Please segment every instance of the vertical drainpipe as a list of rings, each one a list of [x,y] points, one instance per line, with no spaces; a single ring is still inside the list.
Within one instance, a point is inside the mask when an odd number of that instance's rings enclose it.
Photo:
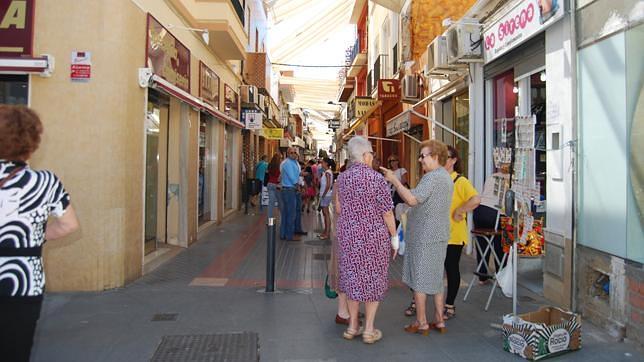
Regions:
[[[578,131],[578,112],[577,61],[577,43],[576,20],[576,0],[570,0],[571,53],[571,68],[572,72],[571,97],[571,113],[572,123],[571,121],[572,135],[575,137],[570,144],[571,160],[573,167],[572,186],[572,257],[571,306],[573,311],[577,313],[577,275],[576,254],[578,215],[578,192],[579,188],[578,181],[579,164],[578,159],[579,136]]]

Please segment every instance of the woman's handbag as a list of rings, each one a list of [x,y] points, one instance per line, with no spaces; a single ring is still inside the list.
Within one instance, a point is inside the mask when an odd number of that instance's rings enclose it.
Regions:
[[[325,288],[325,293],[326,297],[330,299],[334,299],[337,298],[338,294],[332,289],[331,288],[329,284],[329,278],[328,273],[325,280],[325,285],[324,290]]]

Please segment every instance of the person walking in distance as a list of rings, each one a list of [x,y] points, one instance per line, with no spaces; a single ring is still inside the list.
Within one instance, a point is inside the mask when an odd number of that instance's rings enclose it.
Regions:
[[[293,147],[289,147],[287,153],[287,157],[281,166],[281,192],[282,210],[280,230],[280,237],[285,240],[294,241],[299,241],[300,237],[295,234],[296,220],[297,216],[296,213],[300,212],[297,208],[297,189],[301,171],[298,161],[298,151]]]
[[[19,106],[0,105],[0,356],[3,361],[29,361],[35,329],[39,318],[45,289],[45,278],[43,262],[41,255],[43,242],[63,238],[79,228],[79,223],[69,196],[59,178],[52,171],[32,169],[27,162],[38,147],[40,142],[43,126],[37,114],[27,107]]]
[[[263,206],[261,202],[261,191],[264,184],[265,179],[268,166],[267,157],[266,155],[262,155],[259,161],[255,167],[255,181],[258,188],[258,194],[254,196],[258,201],[260,213],[263,209]]]
[[[333,184],[334,180],[333,171],[335,167],[335,160],[328,158],[324,158],[322,164],[324,172],[320,181],[319,203],[322,211],[324,222],[324,231],[318,237],[323,240],[329,239],[331,226],[330,228],[331,222],[329,208],[332,199],[333,191]]]

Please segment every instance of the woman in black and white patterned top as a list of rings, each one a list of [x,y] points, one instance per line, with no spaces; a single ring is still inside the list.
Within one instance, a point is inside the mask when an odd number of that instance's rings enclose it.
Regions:
[[[32,110],[22,106],[0,105],[0,357],[9,361],[28,361],[36,325],[40,312],[45,285],[45,278],[41,251],[45,240],[52,240],[68,235],[78,228],[78,221],[69,200],[69,196],[58,178],[51,171],[31,169],[26,162],[38,147],[43,127],[39,118]],[[48,224],[49,216],[55,217]]]

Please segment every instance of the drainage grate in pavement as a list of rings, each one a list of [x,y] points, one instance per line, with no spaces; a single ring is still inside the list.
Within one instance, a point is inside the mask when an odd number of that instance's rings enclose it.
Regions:
[[[240,332],[236,333],[205,335],[182,335],[164,336],[151,361],[156,362],[183,361],[211,361],[242,362],[259,361],[258,342],[258,334],[253,332]]]
[[[156,314],[152,317],[151,321],[176,321],[178,314],[176,313],[159,313],[161,314]]]
[[[313,260],[323,260],[325,261],[330,259],[330,254],[328,253],[313,253],[312,256],[313,256]]]

